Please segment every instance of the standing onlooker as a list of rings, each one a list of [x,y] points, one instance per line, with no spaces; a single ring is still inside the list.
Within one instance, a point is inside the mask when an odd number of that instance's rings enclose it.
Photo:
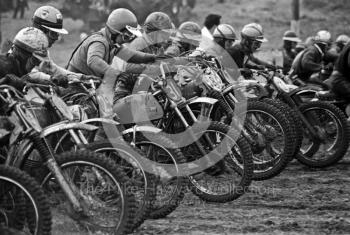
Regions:
[[[209,14],[205,19],[204,26],[201,31],[203,39],[204,38],[210,39],[212,40],[214,39],[212,35],[217,26],[220,25],[221,16],[216,14]]]
[[[20,11],[20,18],[23,19],[24,15],[25,8],[29,9],[28,2],[27,0],[16,0],[16,3],[14,11],[13,18],[15,19],[17,16],[18,11]]]
[[[295,50],[297,43],[300,43],[301,41],[297,36],[295,32],[289,30],[285,32],[283,36],[283,48],[282,52],[283,56],[283,73],[286,74],[288,73],[292,65],[294,59],[297,54]]]

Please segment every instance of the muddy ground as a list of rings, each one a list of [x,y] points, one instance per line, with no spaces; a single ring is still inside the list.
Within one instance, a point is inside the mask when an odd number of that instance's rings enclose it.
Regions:
[[[134,233],[139,235],[150,234],[165,234],[169,235],[178,234],[238,234],[242,233],[253,234],[350,234],[350,160],[347,159],[335,166],[323,170],[307,168],[293,161],[284,172],[279,176],[267,181],[253,183],[250,191],[234,202],[222,204],[214,204],[202,202],[189,192],[181,206],[165,219],[147,221]],[[90,233],[79,231],[68,218],[61,215],[54,220],[53,235],[66,234],[73,235]]]

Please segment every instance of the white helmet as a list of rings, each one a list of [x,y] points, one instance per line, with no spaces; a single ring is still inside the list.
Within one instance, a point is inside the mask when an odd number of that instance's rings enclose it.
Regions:
[[[315,39],[315,43],[327,44],[331,43],[331,36],[330,32],[329,32],[325,30],[322,30],[318,32],[317,33],[314,39]]]
[[[336,40],[336,43],[340,43],[344,45],[348,43],[350,41],[350,37],[346,35],[342,34],[344,35],[339,35]]]
[[[244,38],[251,40],[262,42],[266,42],[268,41],[264,36],[264,34],[263,29],[261,25],[257,23],[251,23],[246,25],[245,25],[241,31],[241,35],[243,39]]]
[[[63,18],[61,12],[57,9],[51,6],[42,6],[37,9],[34,13],[33,19],[33,23],[35,27],[37,26],[42,27],[60,34],[68,34],[67,30],[63,28]]]
[[[36,28],[32,27],[26,27],[19,31],[16,35],[13,41],[13,43],[16,47],[21,48],[21,49],[33,54],[33,56],[34,56],[41,60],[48,60],[48,51],[47,51],[49,44],[48,39],[44,32]]]

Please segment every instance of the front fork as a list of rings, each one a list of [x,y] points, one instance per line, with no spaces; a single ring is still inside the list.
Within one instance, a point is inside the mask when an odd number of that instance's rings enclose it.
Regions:
[[[64,176],[54,157],[51,147],[44,138],[41,138],[39,134],[36,134],[33,139],[33,141],[40,154],[43,158],[46,163],[47,166],[56,179],[57,182],[60,186],[65,194],[72,205],[74,210],[79,213],[84,211],[83,208],[70,185]]]
[[[176,113],[187,130],[189,130],[190,135],[193,140],[196,140],[197,137],[196,136],[192,129],[190,127],[189,123],[188,123],[178,107],[176,106],[174,109]],[[207,114],[208,110],[204,107],[205,105],[206,104],[202,104],[201,112],[200,117],[200,121],[204,121],[205,118],[206,120],[208,116]],[[194,114],[190,107],[187,105],[185,105],[185,107],[194,123],[198,123],[199,120],[197,118]],[[195,143],[198,148],[203,156],[205,156],[207,153],[200,142],[199,141],[195,141]],[[214,149],[215,146],[207,134],[204,134],[204,137],[208,142],[211,148]]]

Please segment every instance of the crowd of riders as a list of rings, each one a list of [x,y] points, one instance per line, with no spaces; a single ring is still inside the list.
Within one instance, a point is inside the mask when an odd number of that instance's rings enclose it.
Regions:
[[[10,79],[16,86],[21,86],[21,77],[28,76],[49,77],[67,86],[70,74],[77,74],[74,78],[91,75],[103,77],[107,70],[111,70],[116,74],[116,78],[108,84],[116,84],[116,100],[130,93],[137,78],[137,74],[146,69],[152,70],[152,64],[159,56],[179,56],[195,50],[200,51],[202,44],[216,43],[230,55],[243,74],[249,73],[249,69],[274,69],[276,66],[257,58],[254,54],[267,40],[264,36],[263,27],[257,23],[252,23],[245,25],[239,34],[232,25],[221,23],[221,16],[216,14],[210,14],[206,18],[202,29],[197,23],[188,21],[181,24],[178,28],[180,32],[184,31],[200,37],[193,40],[189,37],[177,34],[173,38],[170,32],[176,28],[167,14],[160,12],[151,13],[144,22],[138,22],[137,17],[130,10],[119,8],[111,12],[104,27],[100,31],[93,33],[81,42],[72,53],[66,69],[57,66],[49,57],[49,49],[58,39],[60,35],[69,33],[63,28],[63,17],[59,10],[51,6],[41,6],[35,12],[32,19],[32,25],[20,30],[14,38],[11,50],[7,53],[0,56],[0,71],[1,83],[8,83]],[[332,87],[333,91],[346,98],[350,98],[349,53],[349,46],[346,46],[350,39],[345,35],[339,35],[333,44],[331,34],[327,31],[321,30],[314,37],[310,37],[303,43],[294,32],[289,30],[283,34],[283,74],[289,74],[291,79],[297,78],[300,83],[314,80],[325,83]]]
[[[295,32],[288,30],[283,35],[282,62],[281,66],[259,59],[255,54],[267,40],[262,25],[254,22],[244,25],[239,33],[233,25],[222,23],[221,15],[211,14],[206,17],[202,28],[198,23],[190,21],[184,22],[176,28],[170,17],[164,12],[153,12],[143,22],[139,22],[136,15],[128,9],[120,8],[111,11],[103,28],[83,38],[70,54],[66,68],[54,63],[50,57],[50,49],[61,36],[69,33],[64,27],[62,13],[53,6],[40,6],[34,13],[31,24],[19,31],[13,39],[11,49],[4,54],[0,54],[0,85],[6,84],[14,87],[22,91],[27,84],[28,79],[41,81],[45,80],[54,83],[62,88],[62,94],[76,91],[77,87],[71,84],[77,81],[100,78],[102,81],[96,92],[99,101],[109,103],[113,106],[118,100],[133,93],[141,83],[143,73],[156,76],[162,73],[160,64],[162,60],[172,61],[169,66],[177,67],[187,64],[190,57],[211,56],[221,59],[225,53],[244,78],[251,75],[253,70],[282,70],[290,82],[301,86],[312,82],[321,83],[328,87],[336,94],[350,101],[350,38],[345,35],[339,35],[333,42],[331,33],[323,29],[303,42]],[[110,109],[104,113],[102,107],[101,116],[110,117]],[[4,115],[3,106],[0,102],[0,117]]]

